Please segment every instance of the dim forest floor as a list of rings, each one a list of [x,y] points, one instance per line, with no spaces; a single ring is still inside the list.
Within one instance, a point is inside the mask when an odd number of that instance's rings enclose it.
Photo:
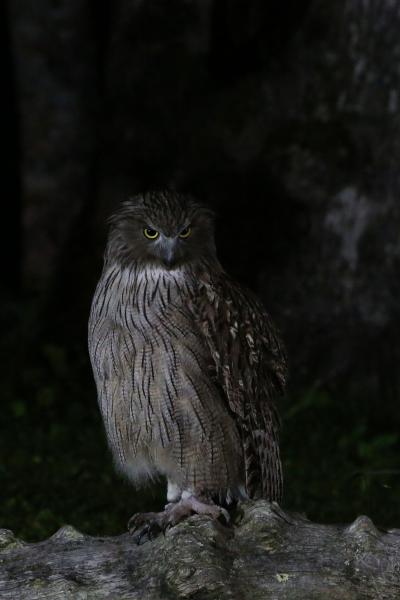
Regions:
[[[42,540],[67,523],[90,535],[112,535],[124,532],[128,518],[136,511],[158,509],[164,504],[163,486],[136,491],[116,474],[106,445],[86,348],[84,325],[78,327],[77,338],[67,344],[58,344],[42,335],[35,337],[35,317],[28,302],[24,305],[9,304],[3,311],[2,355],[6,357],[1,387],[2,409],[0,444],[0,527],[12,529],[16,535],[30,541]],[[329,391],[315,384],[305,390],[292,390],[279,404],[282,421],[281,439],[285,478],[284,508],[305,512],[310,519],[327,523],[352,521],[358,514],[367,514],[379,526],[400,527],[400,472],[397,468],[399,434],[395,433],[396,425],[386,415],[397,413],[395,405],[382,407],[382,418],[388,418],[386,433],[382,434],[382,423],[375,427],[370,415],[376,414],[376,407],[367,402],[359,412],[360,398],[338,391]]]

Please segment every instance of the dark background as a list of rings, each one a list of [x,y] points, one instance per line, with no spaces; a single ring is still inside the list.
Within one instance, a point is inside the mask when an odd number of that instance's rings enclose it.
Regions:
[[[211,204],[218,212],[217,244],[223,265],[238,279],[257,291],[280,327],[288,349],[291,377],[287,396],[280,403],[285,481],[284,506],[323,521],[347,521],[364,512],[382,526],[400,526],[399,403],[400,363],[399,327],[400,193],[399,158],[400,4],[386,0],[286,0],[168,0],[57,0],[11,0],[1,6],[3,159],[1,229],[1,301],[0,524],[31,540],[43,538],[67,522],[91,534],[121,533],[133,511],[162,507],[160,490],[137,491],[116,476],[106,445],[86,348],[86,329],[91,296],[100,273],[107,216],[120,201],[141,190],[168,187],[189,191]]]

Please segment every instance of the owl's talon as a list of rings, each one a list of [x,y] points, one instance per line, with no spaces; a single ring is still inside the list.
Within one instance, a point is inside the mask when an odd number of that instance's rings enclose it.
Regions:
[[[127,527],[129,533],[133,534],[134,532],[138,527],[138,522],[143,515],[139,514],[141,513],[136,513],[130,518],[128,522]]]
[[[132,516],[128,522],[128,530],[139,546],[145,538],[150,541],[154,539],[161,533],[165,536],[166,532],[173,527],[193,514],[205,515],[216,521],[217,520],[226,525],[231,523],[230,515],[226,509],[217,505],[200,500],[193,495],[188,495],[175,503],[169,503],[161,513],[138,513]]]
[[[136,543],[138,546],[141,545],[142,540],[148,533],[149,526],[145,526],[135,537],[134,535],[134,539]]]
[[[149,522],[144,525],[138,532],[133,528],[129,529],[129,533],[133,536],[133,538],[137,545],[140,545],[145,542],[147,537],[147,541],[152,541],[158,536],[160,532],[163,532],[163,528],[156,522]]]
[[[143,537],[147,536],[150,540],[158,535],[162,528],[158,521],[159,519],[159,513],[137,513],[129,519],[127,528],[129,533],[133,535],[139,545]]]

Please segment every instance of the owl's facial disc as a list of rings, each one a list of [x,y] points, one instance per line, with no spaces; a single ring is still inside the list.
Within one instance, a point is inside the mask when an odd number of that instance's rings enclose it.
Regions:
[[[171,192],[149,192],[142,196],[138,196],[123,203],[121,209],[112,216],[107,257],[107,261],[114,261],[127,266],[135,264],[142,269],[148,266],[163,268],[167,270],[182,268],[189,265],[193,268],[205,261],[216,261],[213,213],[207,208],[184,196]]]

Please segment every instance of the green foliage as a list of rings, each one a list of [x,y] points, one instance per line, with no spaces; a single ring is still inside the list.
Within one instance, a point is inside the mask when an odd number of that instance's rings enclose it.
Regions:
[[[397,501],[400,491],[399,441],[398,424],[389,415],[393,407],[386,406],[387,416],[386,431],[376,431],[376,425],[371,419],[371,409],[365,397],[351,396],[340,390],[328,391],[313,388],[305,391],[297,397],[292,396],[285,399],[283,409],[282,450],[285,468],[285,506],[306,512],[308,517],[320,521],[350,521],[360,514],[367,514],[381,526],[399,526],[400,514]]]

